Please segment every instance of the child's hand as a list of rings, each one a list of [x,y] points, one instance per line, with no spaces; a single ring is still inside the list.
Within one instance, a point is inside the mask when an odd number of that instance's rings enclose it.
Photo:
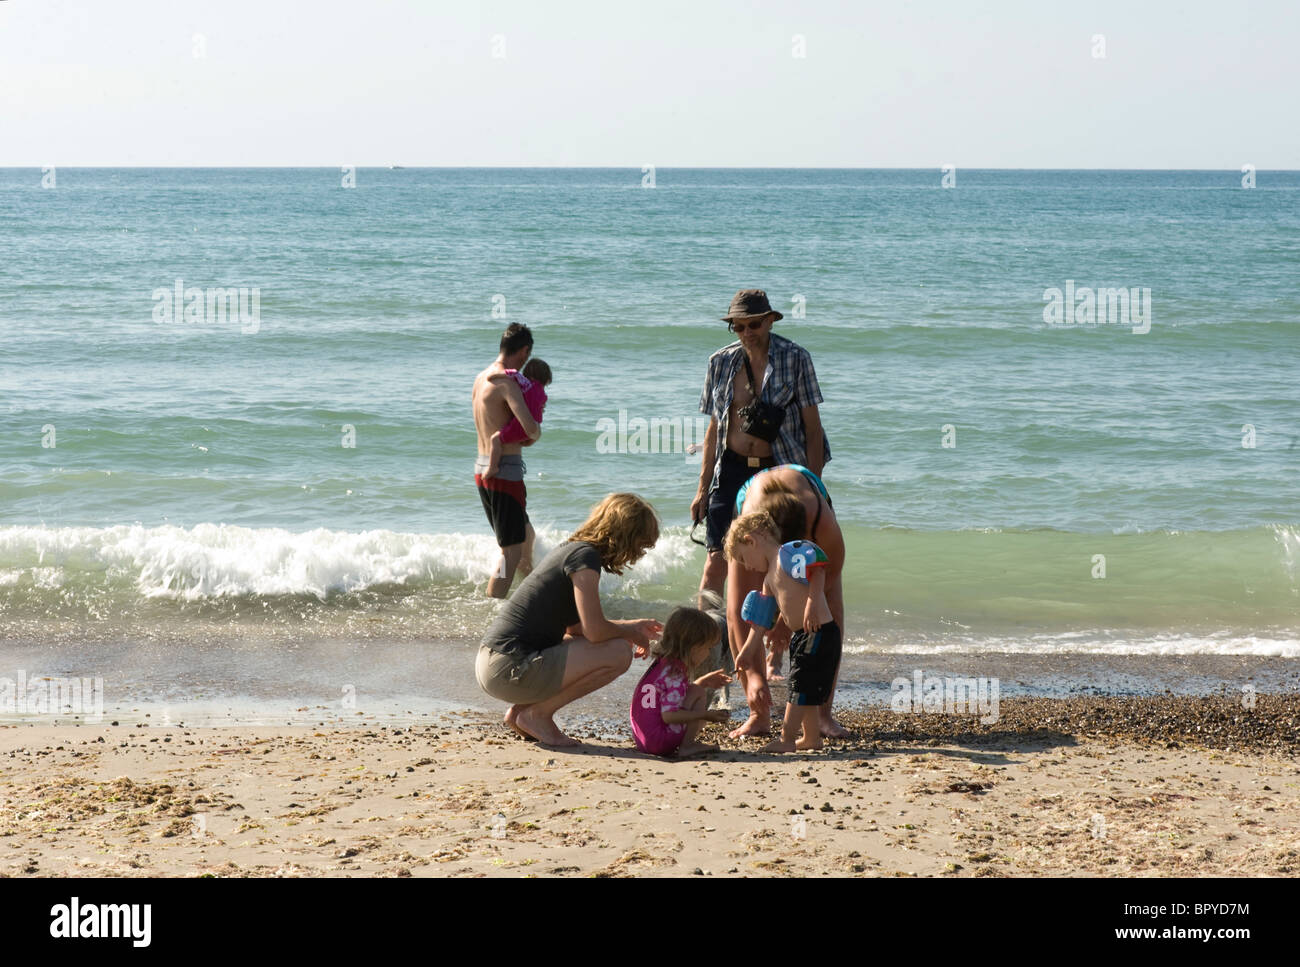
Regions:
[[[729,709],[723,708],[711,709],[705,713],[705,720],[720,723],[725,723],[730,721],[731,713]]]
[[[803,626],[806,632],[813,633],[819,630],[821,623],[816,616],[816,610],[810,594],[805,608]]]
[[[718,689],[732,682],[732,678],[719,669],[702,676],[696,680],[695,684],[707,689]]]

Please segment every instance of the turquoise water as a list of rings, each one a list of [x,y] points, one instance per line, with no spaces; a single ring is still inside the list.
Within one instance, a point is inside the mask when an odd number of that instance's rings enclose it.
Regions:
[[[671,432],[666,453],[603,452],[601,420],[661,420],[692,430],[708,354],[730,340],[719,317],[736,288],[763,286],[786,317],[776,328],[812,352],[825,398],[822,414],[834,455],[825,476],[848,537],[849,640],[856,651],[1300,654],[1300,173],[1261,172],[1252,191],[1232,172],[960,171],[956,189],[941,190],[938,170],[658,170],[653,191],[634,169],[361,169],[351,190],[336,169],[59,169],[53,190],[35,169],[0,169],[0,329],[0,634],[137,635],[160,624],[246,633],[474,637],[491,615],[480,593],[495,554],[473,485],[469,387],[508,321],[528,322],[555,374],[541,442],[528,453],[530,509],[546,544],[559,540],[605,492],[632,488],[655,503],[668,529],[658,548],[624,580],[604,583],[614,613],[656,612],[688,596],[701,560],[685,532],[699,464]],[[1044,322],[1045,290],[1078,286],[1150,289],[1149,333],[1119,324],[1052,326]],[[155,294],[180,280],[188,287],[258,288],[257,321],[155,319]]]

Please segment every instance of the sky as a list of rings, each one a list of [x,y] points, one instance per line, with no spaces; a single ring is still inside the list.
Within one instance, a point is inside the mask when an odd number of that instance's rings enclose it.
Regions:
[[[425,0],[0,0],[0,166],[374,166],[732,166],[1089,168],[1300,169],[1300,2],[1293,0],[1067,2],[762,0],[471,2]]]

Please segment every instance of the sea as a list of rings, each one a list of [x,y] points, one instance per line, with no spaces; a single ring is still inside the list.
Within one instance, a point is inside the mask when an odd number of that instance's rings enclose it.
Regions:
[[[498,555],[474,486],[470,388],[509,322],[527,323],[554,375],[540,441],[526,452],[529,509],[542,553],[566,537],[605,493],[633,490],[654,504],[663,524],[659,544],[624,575],[600,581],[610,615],[659,618],[693,598],[704,554],[689,538],[689,509],[700,471],[700,396],[709,355],[732,341],[722,317],[736,289],[762,287],[784,317],[774,329],[812,354],[832,458],[823,474],[847,540],[845,700],[889,701],[890,681],[916,672],[1001,676],[1004,695],[1295,690],[1300,649],[1300,171],[396,168],[0,168],[0,719],[49,715],[4,682],[102,681],[105,712],[157,722],[402,720],[452,709],[497,707],[472,682],[474,646],[495,610],[483,590]],[[627,681],[604,690],[609,715],[631,694]]]

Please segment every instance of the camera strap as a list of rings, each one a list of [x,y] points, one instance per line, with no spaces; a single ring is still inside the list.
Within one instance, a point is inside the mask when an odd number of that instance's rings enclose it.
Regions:
[[[755,389],[754,378],[748,355],[742,351],[742,358],[745,368],[747,376],[748,387],[755,402],[758,402],[760,397],[760,391]]]

